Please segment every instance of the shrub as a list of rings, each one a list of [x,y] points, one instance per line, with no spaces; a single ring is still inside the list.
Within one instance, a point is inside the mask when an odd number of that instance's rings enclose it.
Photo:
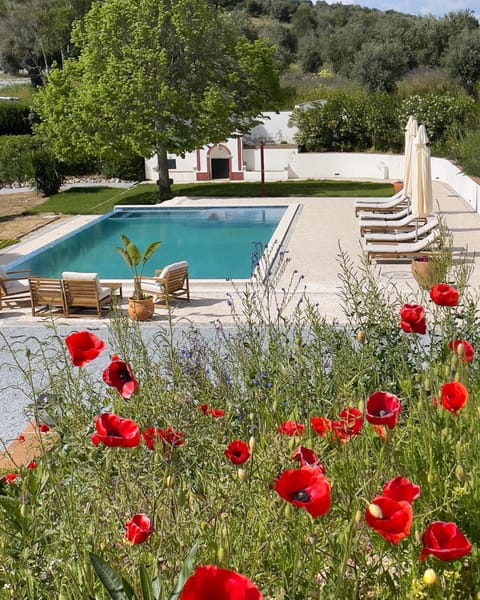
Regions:
[[[7,184],[18,182],[24,183],[31,179],[33,171],[32,157],[32,153],[38,146],[38,142],[30,135],[22,136],[0,136],[0,182]]]
[[[30,109],[27,105],[16,102],[12,102],[0,101],[0,136],[5,135],[24,135],[32,133],[30,118]]]
[[[144,158],[133,154],[128,156],[115,156],[101,160],[99,164],[100,173],[107,178],[117,178],[129,181],[143,181],[145,178],[145,171]]]
[[[64,180],[64,176],[62,170],[62,166],[49,151],[43,148],[34,151],[32,159],[33,169],[33,183],[36,190],[46,196],[54,195],[58,193]]]

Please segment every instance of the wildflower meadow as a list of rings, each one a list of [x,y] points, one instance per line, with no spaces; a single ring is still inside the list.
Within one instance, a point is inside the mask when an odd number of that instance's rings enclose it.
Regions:
[[[233,326],[212,323],[208,336],[188,322],[175,322],[166,315],[164,326],[147,329],[113,312],[107,330],[73,329],[61,336],[52,321],[48,343],[32,340],[26,350],[3,338],[12,350],[8,368],[19,371],[18,355],[27,355],[29,368],[22,370],[43,452],[35,461],[3,475],[0,486],[0,598],[33,599],[258,600],[480,598],[480,493],[479,361],[480,327],[477,292],[468,285],[468,264],[453,264],[444,280],[428,291],[415,287],[401,294],[391,283],[382,287],[375,268],[367,264],[355,269],[349,256],[339,253],[339,301],[345,314],[342,322],[328,322],[303,292],[301,274],[292,272],[289,286],[278,291],[275,276],[258,271],[251,284],[233,287],[229,297]],[[107,365],[99,371],[94,365],[107,356]]]

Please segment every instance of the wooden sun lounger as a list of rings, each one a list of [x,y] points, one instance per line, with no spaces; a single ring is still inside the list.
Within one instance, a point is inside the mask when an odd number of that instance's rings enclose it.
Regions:
[[[4,269],[0,267],[0,309],[2,308],[3,302],[8,303],[12,302],[16,304],[30,301],[30,293],[28,279],[31,275],[31,271],[29,270],[4,271]]]
[[[413,222],[413,226],[408,226],[407,230],[398,229],[390,232],[370,233],[365,234],[365,241],[369,243],[372,242],[378,242],[395,243],[409,241],[415,241],[422,238],[440,224],[437,216],[433,216],[427,220],[424,224],[419,223],[417,228],[415,218]]]
[[[32,312],[32,316],[40,316],[46,313],[54,310],[61,316],[66,316],[67,310],[65,303],[65,298],[62,281],[59,279],[50,279],[35,277],[30,277],[29,282],[31,302]]]
[[[372,259],[390,259],[409,258],[417,255],[431,246],[436,241],[440,234],[439,229],[434,229],[425,237],[415,242],[401,242],[389,244],[387,243],[380,244],[372,243],[364,243],[363,249],[366,254],[369,261]]]
[[[154,301],[159,301],[168,302],[169,300],[180,299],[190,301],[188,265],[188,261],[182,261],[165,266],[164,269],[155,271],[155,277],[151,278],[142,278],[141,286],[143,291],[153,293],[155,297]]]
[[[408,205],[408,198],[400,196],[401,197],[395,198],[395,197],[386,202],[381,202],[361,203],[359,202],[355,203],[355,216],[357,217],[361,214],[367,213],[386,212],[395,212],[403,207]]]
[[[410,213],[399,219],[373,219],[365,218],[360,220],[360,234],[364,235],[370,232],[373,233],[382,233],[380,232],[390,233],[394,231],[405,231],[416,227],[416,217]],[[427,219],[419,219],[419,223],[424,224]]]
[[[382,221],[393,220],[397,220],[411,214],[410,207],[404,205],[398,210],[390,212],[363,212],[363,211],[359,213],[360,219],[360,226],[362,226],[362,221],[369,220],[377,220]]]

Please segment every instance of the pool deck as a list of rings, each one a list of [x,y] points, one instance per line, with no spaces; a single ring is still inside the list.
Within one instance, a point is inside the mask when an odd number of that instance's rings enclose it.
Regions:
[[[283,239],[282,249],[287,251],[288,263],[277,284],[278,289],[287,288],[294,269],[303,277],[298,292],[305,291],[311,301],[319,305],[321,313],[330,321],[344,322],[344,318],[339,301],[338,257],[340,248],[350,257],[354,265],[360,265],[362,261],[362,249],[360,243],[359,222],[354,213],[355,198],[198,198],[178,197],[168,202],[169,206],[192,206],[299,205],[294,218]],[[435,211],[439,208],[453,237],[453,246],[455,253],[463,249],[473,268],[470,285],[480,288],[480,216],[457,194],[445,184],[434,182],[433,186]],[[217,321],[227,324],[232,322],[231,310],[227,301],[229,292],[235,300],[236,293],[232,282],[220,280],[191,280],[191,303],[177,301],[172,306],[173,319],[189,320],[194,323],[205,324]],[[96,218],[89,216],[77,216],[47,226],[23,239],[21,243],[5,249],[0,256],[0,264],[7,264],[60,237]],[[414,295],[418,293],[418,287],[411,274],[410,261],[393,260],[378,263],[378,277],[383,284],[393,283],[401,292]],[[18,325],[24,326],[50,320],[49,316],[32,318],[29,306],[20,308],[12,305],[0,311],[0,328]],[[59,317],[58,321],[77,329],[86,323],[92,324],[98,319],[86,318],[66,319]],[[157,324],[167,321],[166,309],[158,305],[154,318],[144,325]],[[146,275],[155,268],[162,267],[153,260],[147,265]],[[127,281],[124,285],[124,306],[131,289]],[[237,291],[245,289],[245,281],[236,284]]]

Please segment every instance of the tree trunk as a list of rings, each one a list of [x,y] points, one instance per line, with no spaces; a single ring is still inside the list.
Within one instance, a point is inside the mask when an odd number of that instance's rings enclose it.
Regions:
[[[167,156],[167,150],[162,146],[156,147],[157,159],[158,178],[157,183],[159,187],[159,195],[161,201],[171,198],[171,182],[169,178],[169,174]]]

